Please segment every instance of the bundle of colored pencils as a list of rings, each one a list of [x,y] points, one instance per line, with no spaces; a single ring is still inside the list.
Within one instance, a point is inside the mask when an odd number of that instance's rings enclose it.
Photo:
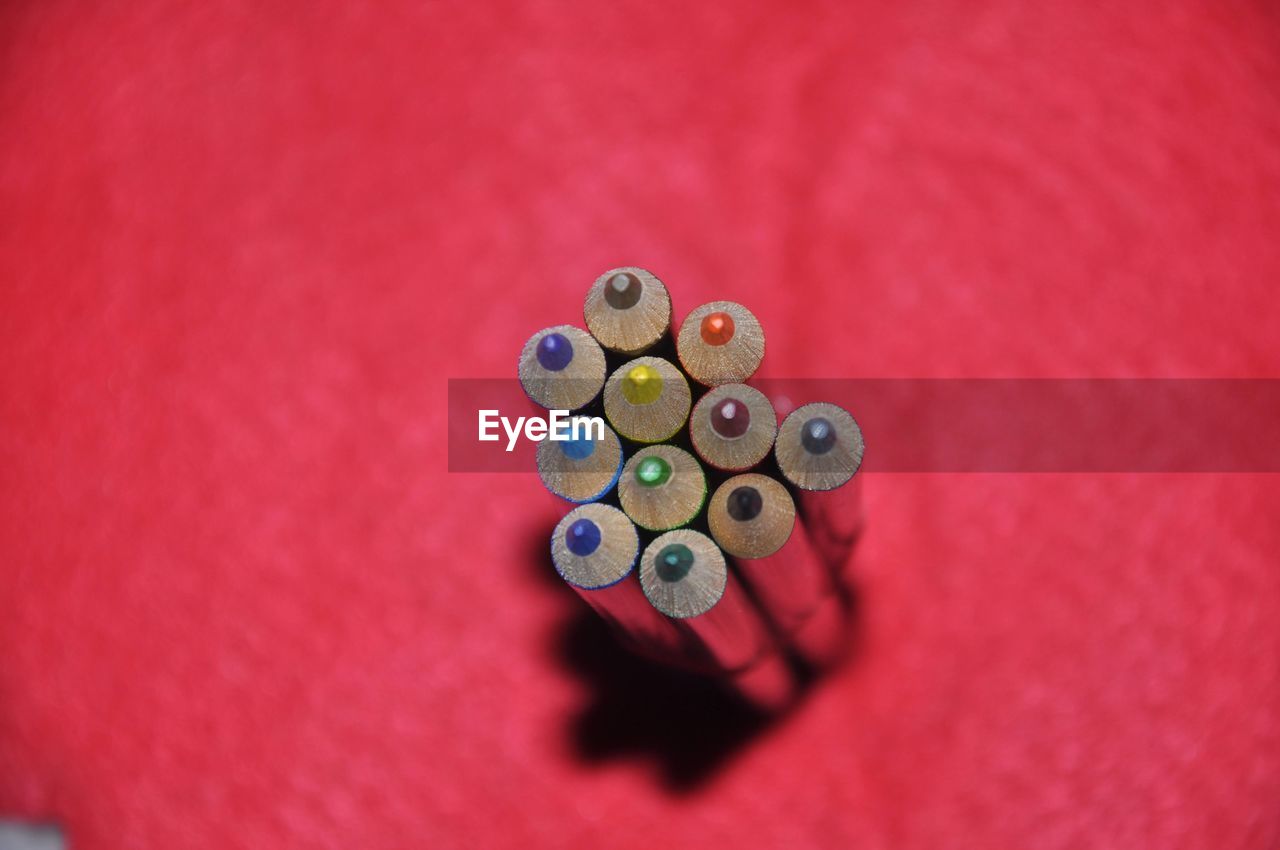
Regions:
[[[529,398],[543,407],[600,416],[609,423],[602,433],[583,428],[570,440],[543,440],[536,455],[539,474],[550,492],[578,505],[558,523],[550,543],[556,570],[577,593],[611,623],[628,647],[663,662],[723,678],[754,704],[772,710],[784,707],[794,698],[802,671],[827,667],[840,658],[845,642],[845,566],[861,525],[861,507],[853,480],[864,455],[863,435],[851,414],[837,405],[819,402],[799,406],[780,421],[767,395],[746,383],[762,362],[766,336],[750,310],[732,301],[714,301],[692,310],[673,334],[671,299],[665,284],[645,269],[625,267],[603,273],[586,294],[584,315],[587,331],[567,324],[537,331],[525,344],[519,363],[519,378]]]

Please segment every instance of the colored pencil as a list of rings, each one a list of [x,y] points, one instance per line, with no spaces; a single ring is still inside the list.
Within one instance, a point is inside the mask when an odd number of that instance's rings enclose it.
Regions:
[[[613,627],[619,638],[634,650],[659,659],[683,652],[684,638],[670,621],[653,608],[642,591],[635,569],[640,550],[640,541],[634,524],[621,510],[606,504],[592,503],[578,506],[567,514],[556,526],[551,539],[551,553],[556,570],[568,585]]]
[[[623,267],[610,270],[598,277],[589,290],[584,303],[584,317],[587,327],[600,345],[609,350],[632,356],[644,352],[670,333],[672,318],[671,300],[664,284],[649,271],[636,267]]]
[[[758,369],[764,355],[765,339],[763,329],[753,314],[740,303],[729,301],[715,301],[701,306],[692,311],[681,324],[676,341],[679,360],[691,379],[708,386],[744,382]]]
[[[600,439],[544,440],[536,450],[539,475],[550,492],[577,504],[556,527],[551,540],[552,559],[562,579],[602,617],[631,649],[668,664],[724,678],[750,703],[772,711],[793,702],[806,664],[814,671],[833,661],[849,643],[845,563],[862,527],[860,482],[855,480],[866,446],[854,417],[838,405],[812,402],[790,413],[779,427],[777,410],[762,392],[744,383],[762,364],[766,335],[753,313],[740,303],[720,300],[698,306],[673,332],[671,298],[664,283],[646,269],[622,266],[599,275],[586,294],[583,313],[587,331],[567,324],[544,328],[530,337],[521,351],[518,374],[524,391],[535,403],[549,409],[603,413],[610,425]],[[709,498],[706,464],[719,484]]]
[[[621,444],[616,434],[605,426],[603,440],[592,439],[596,434],[581,432],[578,439],[555,441],[546,439],[539,443],[536,453],[536,463],[541,480],[550,492],[574,503],[584,503],[598,500],[609,492],[617,481],[623,466],[623,454]]]
[[[854,418],[843,407],[822,402],[803,405],[790,413],[781,424],[775,446],[775,457],[781,475],[799,490],[799,509],[811,528],[815,543],[836,572],[842,569],[863,522],[859,483],[852,481],[862,462],[865,448],[862,432]]]
[[[518,374],[522,386],[531,400],[546,409],[578,410],[593,401],[602,389],[606,375],[606,364],[604,352],[594,338],[585,331],[570,325],[561,325],[537,331],[526,343],[520,356]]]
[[[709,465],[721,470],[735,472],[747,470],[759,464],[772,449],[777,431],[777,417],[773,406],[762,392],[745,384],[725,384],[710,390],[694,406],[689,419],[690,440],[699,457]]]
[[[669,444],[647,446],[636,452],[626,463],[618,484],[619,500],[623,510],[639,527],[652,531],[665,531],[686,525],[700,512],[706,497],[707,486],[705,473],[695,457],[684,450]]]
[[[778,653],[767,627],[735,577],[730,574],[722,552],[711,539],[697,531],[680,529],[663,534],[651,542],[641,555],[639,571],[641,587],[653,607],[677,623],[690,639],[692,662],[707,671],[727,675],[745,698],[760,707],[774,710],[786,704],[794,695],[795,683],[790,672]]]
[[[780,426],[775,445],[775,454],[781,474],[795,486],[806,491],[829,491],[840,487],[849,481],[860,467],[864,452],[863,435],[856,421],[844,408],[831,403],[817,402],[803,405],[791,412]]]
[[[640,443],[657,443],[668,439],[677,433],[687,420],[691,403],[691,393],[687,380],[676,366],[664,359],[653,357],[640,357],[623,364],[606,381],[603,395],[605,415],[621,437]]]
[[[840,575],[848,568],[850,556],[859,539],[865,523],[865,510],[863,505],[861,476],[856,476],[848,482],[835,490],[825,492],[797,491],[798,508],[808,527],[812,530],[811,537],[815,549],[819,552],[835,574]]]
[[[747,668],[769,648],[769,641],[762,623],[730,575],[722,552],[709,537],[697,531],[680,529],[661,534],[646,547],[641,557],[639,573],[642,589],[653,606],[668,617],[681,621],[699,640],[708,660],[718,670],[730,672]],[[730,589],[730,599],[724,599]]]
[[[825,632],[804,629],[823,604],[834,597],[834,580],[820,554],[813,549],[804,525],[798,521],[795,505],[785,485],[768,475],[748,473],[728,479],[715,491],[708,504],[708,524],[714,539],[732,559],[733,568],[751,589],[755,600],[779,635],[811,663],[819,664],[833,656],[839,647],[832,645]]]

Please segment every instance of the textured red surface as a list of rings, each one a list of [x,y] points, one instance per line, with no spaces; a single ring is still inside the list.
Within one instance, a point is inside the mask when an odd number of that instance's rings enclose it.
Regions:
[[[540,325],[579,320],[580,297],[595,273],[616,263],[643,263],[672,284],[678,316],[707,299],[739,298],[766,324],[771,374],[843,376],[1276,376],[1280,355],[1280,19],[1266,3],[1118,4],[1106,12],[1039,4],[582,4],[250,3],[70,2],[8,3],[0,28],[0,811],[62,820],[78,848],[453,847],[1277,847],[1280,837],[1280,478],[1260,475],[878,475],[864,482],[870,525],[857,568],[863,601],[858,658],[783,723],[750,735],[695,782],[673,784],[644,749],[587,758],[574,724],[598,687],[558,649],[578,605],[537,574],[552,505],[532,477],[445,474],[445,378],[510,374],[523,339]],[[600,733],[599,750],[636,723],[680,725],[679,712],[643,711]]]

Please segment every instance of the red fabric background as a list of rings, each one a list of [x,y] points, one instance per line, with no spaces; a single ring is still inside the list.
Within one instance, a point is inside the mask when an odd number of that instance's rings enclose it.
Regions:
[[[376,847],[1277,847],[1280,828],[1280,478],[1260,475],[874,475],[864,482],[870,525],[857,568],[863,600],[857,659],[783,722],[753,735],[694,786],[674,788],[644,752],[585,760],[570,725],[593,694],[555,648],[578,605],[538,575],[543,535],[557,511],[533,477],[445,474],[445,378],[511,375],[520,345],[537,327],[580,319],[581,294],[598,271],[623,262],[651,267],[671,285],[678,315],[715,296],[745,301],[766,324],[771,374],[827,376],[1276,376],[1280,353],[1280,18],[1267,3],[1077,4],[609,3],[46,3],[7,3],[0,36],[0,812],[61,820],[77,848]]]

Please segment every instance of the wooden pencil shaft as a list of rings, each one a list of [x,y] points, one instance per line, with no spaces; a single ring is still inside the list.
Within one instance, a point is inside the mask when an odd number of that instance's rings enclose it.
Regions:
[[[789,636],[803,625],[833,591],[832,577],[826,563],[815,549],[803,523],[797,522],[786,544],[774,554],[760,558],[732,558],[732,567],[748,586],[767,619],[781,634]]]
[[[529,338],[522,350],[518,366],[519,379],[526,395],[537,404],[547,409],[578,410],[588,405],[599,396],[606,376],[606,362],[603,350],[590,334],[570,325],[561,325],[540,330]]]
[[[795,505],[786,487],[777,480],[761,474],[747,473],[730,478],[715,491],[708,504],[708,520],[713,537],[729,556],[733,567],[746,583],[768,620],[782,633],[793,631],[817,608],[822,598],[832,591],[832,582],[825,564],[813,548],[804,525],[797,521]]]
[[[818,670],[831,667],[849,654],[851,633],[851,612],[838,594],[830,594],[822,600],[816,610],[797,628],[787,636],[787,646],[813,669]]]
[[[556,570],[569,586],[603,618],[631,649],[656,658],[670,658],[685,653],[685,636],[650,605],[640,586],[635,567],[640,551],[640,541],[634,524],[617,508],[597,503],[580,506],[569,512],[557,525],[551,536],[551,553]]]
[[[744,382],[757,370],[764,356],[765,336],[760,323],[748,309],[737,302],[716,301],[702,305],[691,312],[681,324],[676,340],[677,350],[681,364],[692,379],[707,386]]]
[[[837,585],[846,585],[850,579],[847,573],[851,555],[864,527],[865,515],[861,495],[862,485],[861,476],[855,476],[840,487],[827,491],[802,490],[786,479],[778,465],[776,450],[761,466],[765,474],[775,478],[786,487],[794,499],[798,518],[805,523],[812,547],[824,562]]]
[[[649,271],[636,267],[620,267],[606,272],[597,278],[588,291],[584,305],[584,318],[589,330],[604,349],[634,356],[649,349],[670,333],[672,321],[671,301],[665,285]]]
[[[736,673],[749,669],[775,648],[767,626],[738,579],[731,572],[727,577],[725,592],[713,608],[701,615],[676,621],[678,626],[688,632],[696,642],[699,656],[705,659],[709,672]]]
[[[536,453],[537,469],[544,485],[552,493],[574,503],[592,502],[605,496],[613,487],[622,471],[623,461],[621,444],[613,430],[605,427],[603,439],[552,440],[546,439],[539,443]]]
[[[730,575],[722,553],[712,540],[699,532],[682,529],[659,535],[642,553],[639,567],[641,584],[646,596],[656,609],[674,620],[696,646],[695,660],[711,671],[729,673],[744,669],[758,659],[770,646],[767,630],[763,621],[751,605],[738,581]]]
[[[606,382],[603,394],[606,417],[621,437],[639,443],[658,443],[673,437],[687,421],[691,404],[691,393],[686,379],[675,365],[661,358],[641,357],[629,361],[611,374]]]
[[[688,430],[692,444],[700,457],[709,465],[725,471],[742,471],[757,466],[766,458],[773,447],[778,428],[775,410],[765,395],[754,388],[744,384],[726,384],[711,389],[698,400],[690,414]]]
[[[793,703],[798,692],[798,681],[790,665],[782,654],[777,652],[766,652],[754,663],[731,676],[730,681],[741,698],[759,710],[770,713],[780,711]]]
[[[849,543],[860,536],[865,524],[865,514],[862,496],[862,480],[859,475],[832,491],[812,491],[796,490],[798,512],[809,520],[815,535]]]
[[[643,447],[626,462],[618,486],[619,501],[624,511],[639,527],[653,531],[664,531],[686,525],[700,512],[707,493],[706,477],[701,466],[691,454],[673,445],[662,444]]]
[[[837,575],[841,575],[864,528],[865,516],[861,492],[862,484],[860,477],[855,477],[840,487],[829,491],[797,491],[797,508],[810,529],[814,547]]]
[[[677,624],[653,608],[643,593],[637,576],[631,575],[615,585],[596,591],[575,590],[610,626],[617,638],[632,652],[670,666],[683,666],[691,651],[688,637]]]

